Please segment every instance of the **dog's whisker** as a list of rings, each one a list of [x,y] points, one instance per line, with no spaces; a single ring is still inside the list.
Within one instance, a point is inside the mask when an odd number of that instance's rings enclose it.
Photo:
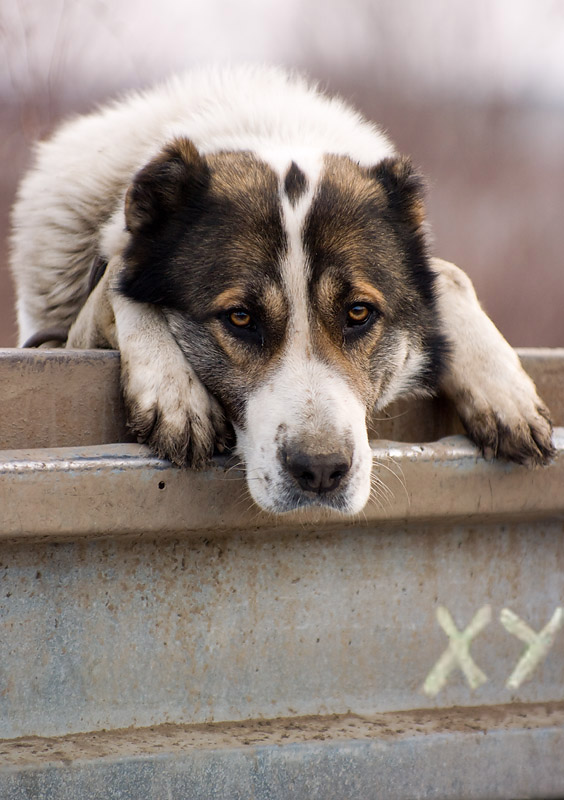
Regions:
[[[386,494],[392,498],[394,497],[394,493],[391,487],[382,480],[378,475],[372,474],[371,477],[371,482],[372,486],[376,486],[380,488],[383,494]]]
[[[395,499],[396,495],[394,491],[386,484],[380,484],[374,487],[374,489],[390,506]],[[405,487],[400,482],[403,492],[407,497],[407,491]]]
[[[376,492],[371,492],[370,497],[371,502],[375,503],[383,511],[385,508],[390,506],[390,502],[388,498],[384,499],[381,495]]]
[[[392,456],[388,454],[384,457],[386,458],[394,464],[398,469],[401,474],[403,478],[405,482],[405,476],[403,470],[400,463]]]
[[[260,480],[258,477],[254,478],[247,479],[245,475],[237,476],[226,476],[222,476],[222,480],[226,482],[239,482],[244,481],[251,482]]]
[[[383,481],[377,476],[373,474],[371,477],[371,491],[384,499],[386,499],[388,503],[392,502],[395,496],[393,490]]]
[[[240,496],[237,502],[235,507],[237,511],[242,512],[246,514],[252,510],[257,508],[252,498],[247,490]]]
[[[385,507],[380,497],[376,494],[371,493],[370,498],[371,502],[375,503],[381,510],[385,510]]]
[[[387,415],[380,417],[370,416],[370,423],[377,422],[385,422],[402,418],[410,412],[407,408],[405,411],[398,413],[394,415]]]
[[[244,469],[246,463],[242,460],[239,461],[230,465],[225,468],[225,473],[227,474],[237,469]]]
[[[398,482],[401,486],[405,493],[407,498],[409,499],[409,496],[406,483],[405,476],[402,469],[400,465],[392,459],[394,464],[399,470],[401,474],[400,475],[396,472],[389,466],[385,464],[380,460],[375,462],[376,466],[385,470],[391,474]]]
[[[366,509],[366,506],[351,516],[351,520],[353,524],[363,524],[368,522],[368,517]]]
[[[395,497],[395,494],[391,487],[378,476],[372,472],[371,479],[371,485],[370,496],[374,501],[378,503],[383,511],[387,507],[389,508],[392,504]]]

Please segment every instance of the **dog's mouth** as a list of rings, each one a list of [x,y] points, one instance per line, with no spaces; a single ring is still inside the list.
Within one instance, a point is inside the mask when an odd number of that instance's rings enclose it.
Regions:
[[[278,514],[284,514],[303,509],[317,508],[337,511],[344,514],[352,514],[360,512],[365,503],[352,504],[344,487],[339,490],[321,493],[302,489],[294,485],[285,484],[279,492],[270,496],[266,504],[263,499],[253,498],[264,510]],[[252,485],[249,486],[252,495]]]
[[[280,453],[280,468],[274,471],[246,468],[245,473],[250,494],[259,507],[270,513],[283,514],[302,509],[317,508],[337,511],[344,514],[355,514],[362,510],[366,502],[359,473],[363,472],[352,458],[345,453],[311,454],[298,451],[289,453],[285,451]],[[247,466],[240,450],[234,445],[214,452],[213,461],[217,467],[230,471],[237,467],[242,470]]]

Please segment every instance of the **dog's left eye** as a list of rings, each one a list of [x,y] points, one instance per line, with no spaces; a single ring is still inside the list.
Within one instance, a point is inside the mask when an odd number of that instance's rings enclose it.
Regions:
[[[347,327],[357,327],[365,324],[370,320],[373,315],[374,311],[371,306],[364,304],[356,304],[348,308],[346,322]]]
[[[253,320],[250,314],[246,310],[242,309],[236,309],[231,311],[228,315],[228,319],[231,324],[235,327],[239,329],[247,329],[251,328]]]

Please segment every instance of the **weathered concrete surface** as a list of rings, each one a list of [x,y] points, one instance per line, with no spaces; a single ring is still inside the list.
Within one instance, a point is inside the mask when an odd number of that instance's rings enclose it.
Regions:
[[[498,798],[559,798],[564,781],[564,716],[562,707],[517,706],[380,715],[368,719],[350,716],[287,720],[183,728],[178,726],[71,737],[57,740],[28,739],[0,745],[0,795],[7,800],[115,800],[119,798],[166,798],[170,800],[228,798],[232,800],[316,800],[415,800],[419,798],[493,799]]]
[[[516,688],[507,684],[528,646],[502,623],[506,608],[538,634],[564,604],[564,541],[562,520],[483,525],[394,525],[336,530],[297,529],[171,538],[3,546],[0,562],[2,636],[0,640],[0,738],[148,726],[167,722],[186,723],[342,713],[368,714],[417,708],[561,701],[564,687],[564,630],[561,617],[547,651],[536,654],[533,667]],[[442,664],[453,637],[444,627],[443,607],[462,633],[477,616],[486,624],[475,633],[462,660]],[[484,677],[475,683],[471,670],[479,670]],[[433,671],[435,683],[429,688],[425,683]]]
[[[19,448],[0,452],[0,738],[13,740],[0,745],[0,797],[10,800],[75,800],[79,798],[302,798],[507,798],[564,796],[562,699],[564,688],[564,428],[556,431],[557,458],[549,468],[530,471],[513,465],[483,462],[470,442],[459,435],[421,444],[375,442],[375,475],[387,485],[358,519],[299,515],[275,518],[259,512],[247,497],[242,473],[220,464],[202,474],[175,469],[137,445],[110,443],[125,438],[118,388],[118,357],[111,353],[18,356],[0,360],[0,378],[20,368],[29,385],[15,398],[0,379],[0,407],[7,415],[1,434]],[[457,423],[447,407],[431,403],[375,424],[379,436],[423,440],[455,431]],[[558,423],[564,423],[564,352],[524,356]],[[207,722],[240,720],[245,740],[224,728],[202,729]],[[78,385],[64,382],[76,370]]]
[[[133,440],[125,425],[124,410],[119,387],[119,353],[111,351],[94,351],[0,349],[0,449],[34,447],[55,447],[98,444]]]

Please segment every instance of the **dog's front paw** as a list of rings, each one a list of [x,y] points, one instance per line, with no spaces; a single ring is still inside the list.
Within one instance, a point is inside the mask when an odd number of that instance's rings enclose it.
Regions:
[[[145,443],[159,456],[178,464],[198,469],[208,465],[215,447],[221,452],[229,445],[230,429],[220,406],[207,390],[180,353],[172,364],[127,363],[122,361],[122,387],[127,411],[128,423],[137,435],[140,441]]]
[[[548,410],[538,395],[534,384],[524,370],[515,352],[480,307],[470,279],[454,265],[439,259],[433,259],[438,289],[437,300],[444,331],[451,345],[451,351],[441,383],[441,388],[454,403],[469,435],[480,447],[486,458],[499,457],[530,466],[547,464],[556,453],[552,443],[552,426]]]
[[[519,379],[519,386],[508,388],[502,392],[494,377],[482,384],[478,391],[463,390],[452,395],[460,417],[469,435],[481,449],[484,457],[490,459],[496,457],[505,459],[528,466],[545,465],[553,458],[555,451],[552,442],[552,426],[549,411],[537,395],[534,385],[524,373]]]

